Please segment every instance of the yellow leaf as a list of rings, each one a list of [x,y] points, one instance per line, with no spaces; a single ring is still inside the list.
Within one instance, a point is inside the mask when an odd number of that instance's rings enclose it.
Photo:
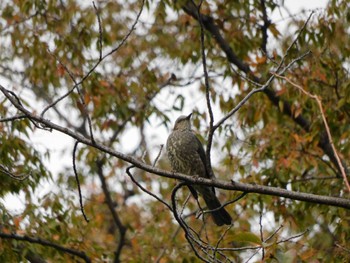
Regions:
[[[281,35],[277,28],[276,27],[276,26],[273,22],[269,27],[269,29],[275,38],[277,38]]]

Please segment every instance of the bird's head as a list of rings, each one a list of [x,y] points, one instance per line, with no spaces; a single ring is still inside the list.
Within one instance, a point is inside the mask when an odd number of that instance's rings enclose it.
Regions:
[[[192,113],[187,116],[183,115],[177,118],[176,122],[175,120],[174,130],[191,130],[191,124],[190,120]]]

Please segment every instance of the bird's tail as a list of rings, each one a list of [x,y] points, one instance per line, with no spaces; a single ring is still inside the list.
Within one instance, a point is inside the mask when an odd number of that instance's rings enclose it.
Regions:
[[[221,208],[219,209],[211,212],[211,214],[216,225],[221,226],[225,224],[228,225],[232,224],[232,219],[230,215],[225,209],[226,208]],[[213,191],[212,192],[210,188],[207,188],[205,192],[206,193],[202,193],[203,198],[209,210],[214,210],[222,206],[220,202]]]

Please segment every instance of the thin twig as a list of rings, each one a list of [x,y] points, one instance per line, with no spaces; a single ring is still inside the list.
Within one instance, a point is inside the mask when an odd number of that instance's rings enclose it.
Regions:
[[[93,132],[91,119],[88,113],[87,106],[83,95],[79,87],[79,85],[75,78],[73,74],[65,64],[53,53],[48,49],[48,51],[59,63],[65,70],[68,74],[71,79],[75,85],[74,86],[70,91],[62,96],[61,99],[65,98],[65,97],[76,89],[78,93],[80,101],[80,102],[82,105],[84,117],[86,117],[88,121],[89,131],[92,142],[95,142]],[[50,108],[55,106],[56,104],[53,105],[51,104],[48,106],[42,111],[41,116],[43,116],[46,111]]]
[[[235,113],[248,101],[250,97],[256,93],[265,91],[270,85],[275,78],[276,77],[275,73],[279,72],[279,74],[283,74],[289,69],[297,62],[301,60],[312,52],[308,51],[306,52],[300,56],[294,59],[286,66],[282,69],[280,69],[283,62],[282,60],[279,65],[275,71],[264,85],[258,88],[256,88],[250,91],[233,109],[215,124],[213,128],[215,130],[220,127],[223,123]]]
[[[259,253],[259,252],[261,248],[262,247],[258,247],[256,251],[254,251],[254,253],[244,262],[247,263],[258,253]]]
[[[38,244],[47,247],[51,247],[59,251],[72,255],[76,256],[84,260],[85,262],[90,263],[91,259],[85,254],[85,252],[80,251],[65,247],[62,246],[47,240],[45,240],[41,238],[34,238],[24,235],[23,236],[15,234],[14,233],[10,234],[0,232],[0,238],[8,239],[12,239],[22,241],[26,241],[26,242]]]
[[[142,14],[145,2],[145,0],[142,0],[141,7],[134,22],[129,31],[124,37],[118,45],[106,54],[103,56],[101,61],[105,59],[107,57],[119,50],[121,46],[125,45],[124,44],[127,40],[131,34],[135,29],[141,15]]]
[[[50,104],[46,107],[44,109],[41,114],[41,116],[44,116],[45,112],[52,107],[65,98],[70,94],[80,85],[90,76],[104,59],[119,50],[121,46],[125,45],[124,44],[131,34],[134,31],[142,12],[144,7],[144,4],[145,0],[143,0],[141,4],[141,7],[139,12],[130,30],[129,31],[118,45],[106,54],[98,59],[98,60],[90,69],[79,82],[76,82],[72,89],[71,89],[66,93]]]
[[[13,179],[20,181],[24,181],[25,180],[30,176],[31,176],[31,170],[28,174],[24,174],[16,175],[9,171],[5,166],[0,164],[0,172],[1,172],[7,175]]]
[[[308,232],[309,232],[309,229],[307,229],[301,233],[290,237],[285,239],[279,240],[281,241],[276,242],[276,244],[284,243],[285,242],[289,242],[290,240],[298,238],[304,235]]]
[[[263,204],[260,198],[260,203],[259,220],[260,237],[260,239],[262,244],[264,243],[263,228],[262,220],[263,212]],[[262,249],[262,255],[261,260],[263,261],[265,257],[265,250],[263,246]]]
[[[27,116],[22,114],[21,114],[14,116],[5,118],[1,118],[0,121],[1,122],[9,122],[17,120],[19,120],[27,118]]]
[[[241,78],[248,82],[257,87],[262,87],[263,85],[251,79],[247,76],[244,75],[237,70],[230,64],[230,66],[231,70]]]
[[[209,173],[210,173],[210,177],[214,177],[213,173],[212,175],[211,160],[210,154],[212,143],[214,130],[213,129],[214,117],[211,105],[210,90],[209,78],[207,69],[207,65],[205,52],[205,48],[204,27],[201,14],[200,11],[203,0],[201,0],[201,1],[197,7],[197,11],[198,19],[200,26],[200,35],[201,53],[204,76],[206,93],[206,99],[207,107],[209,115],[209,131],[206,149],[206,168]],[[192,1],[192,3],[195,4],[193,0]]]
[[[0,33],[2,33],[9,29],[9,28],[14,27],[23,23],[24,23],[29,20],[37,16],[42,15],[39,11],[36,11],[35,13],[27,17],[23,18],[19,21],[17,21],[17,19],[8,20],[8,21],[5,26],[1,28]],[[15,21],[12,23],[8,22],[10,21]]]
[[[231,225],[227,226],[225,230],[220,237],[217,242],[214,250],[213,255],[214,259],[216,259],[216,254],[218,250],[219,246],[219,245],[222,241],[228,232],[233,226],[233,224],[229,224]],[[227,261],[227,258],[226,259]]]
[[[161,260],[165,253],[168,248],[169,247],[165,246],[164,247],[161,252],[158,256],[156,260],[154,261],[157,263],[161,262]],[[180,231],[181,227],[179,225],[172,235],[170,239],[173,240],[174,240],[177,235]]]
[[[283,227],[283,225],[280,225],[270,236],[266,238],[264,242],[266,243],[280,231]]]
[[[99,53],[99,60],[102,60],[102,52],[103,48],[102,43],[102,36],[103,38],[102,32],[103,34],[102,27],[101,19],[99,13],[99,12],[96,6],[94,0],[93,3],[92,1],[93,5],[93,6],[95,10],[96,16],[98,21],[99,31],[98,47]]]
[[[157,156],[156,157],[152,165],[154,168],[156,165],[156,164],[158,161],[161,155],[162,151],[162,150],[164,146],[162,143],[160,146],[160,149]]]
[[[82,198],[81,187],[77,171],[76,166],[76,153],[77,147],[79,143],[78,141],[76,142],[75,142],[73,150],[72,159],[73,165],[73,169],[77,184],[78,188],[79,196],[80,208],[84,218],[86,222],[89,222],[89,220],[86,215],[84,209]]]
[[[295,45],[299,38],[301,34],[305,29],[311,18],[314,13],[314,11],[312,11],[307,19],[303,25],[300,29],[297,35],[293,41],[289,46],[286,51],[276,71],[274,72],[278,73],[282,66],[283,66],[284,62],[288,55],[291,48]]]
[[[242,198],[249,193],[245,192],[244,192],[239,195],[239,196],[234,199],[230,201],[228,201],[224,203],[220,206],[214,209],[202,211],[202,214],[211,213],[219,210],[227,206],[228,205],[229,205],[236,202]]]
[[[345,248],[347,247],[342,246],[339,244],[335,243],[335,246],[341,249],[350,254],[350,248]]]
[[[185,182],[181,182],[173,189],[171,197],[172,203],[173,213],[175,218],[184,231],[185,233],[185,237],[187,240],[196,256],[203,261],[206,262],[210,263],[211,262],[207,260],[200,255],[192,242],[191,236],[192,236],[186,225],[179,215],[178,215],[176,203],[176,194],[178,190],[187,185],[187,183]]]
[[[144,192],[153,197],[157,200],[164,204],[171,212],[172,210],[171,206],[159,197],[151,192],[145,188],[140,184],[139,184],[133,176],[130,171],[132,169],[136,167],[133,165],[132,165],[126,168],[126,170],[127,175],[128,175],[135,185],[139,188]]]

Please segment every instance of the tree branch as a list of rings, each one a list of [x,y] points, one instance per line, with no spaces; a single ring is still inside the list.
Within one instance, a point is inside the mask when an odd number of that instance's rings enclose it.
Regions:
[[[79,179],[78,174],[76,167],[76,153],[77,147],[79,142],[75,142],[73,150],[72,159],[72,161],[73,169],[76,181],[78,188],[79,198],[80,208],[84,218],[87,223],[89,222],[89,220],[86,215],[84,209],[82,197],[81,188]]]
[[[109,209],[111,213],[113,220],[119,231],[119,242],[116,249],[114,253],[114,263],[119,263],[120,261],[120,256],[123,246],[124,248],[125,242],[125,237],[127,229],[121,221],[119,216],[115,210],[115,208],[105,177],[103,173],[103,161],[99,159],[96,163],[98,169],[97,173],[101,182],[102,189],[105,196],[106,202]]]
[[[205,43],[204,29],[203,22],[200,15],[200,9],[203,2],[204,1],[201,1],[197,8],[197,15],[199,19],[198,20],[200,27],[200,43],[201,51],[202,63],[204,75],[205,85],[205,89],[207,108],[209,115],[209,130],[207,143],[206,148],[206,169],[210,176],[210,177],[214,177],[214,175],[212,171],[211,161],[211,157],[210,153],[213,139],[214,129],[213,130],[214,117],[211,105],[210,86],[209,82],[209,78],[207,68],[206,56],[205,51]],[[192,0],[193,5],[195,5],[194,1]]]
[[[136,166],[132,165],[128,167],[127,166],[126,172],[127,174],[135,185],[143,191],[165,205],[171,212],[172,210],[171,206],[159,197],[158,196],[154,194],[150,191],[145,188],[139,183],[136,180],[131,173],[130,170]]]
[[[84,260],[85,262],[90,263],[91,261],[89,257],[83,252],[69,248],[64,247],[60,245],[53,243],[50,241],[39,238],[33,238],[25,235],[23,236],[15,234],[14,233],[10,234],[0,232],[0,238],[8,239],[12,239],[21,241],[25,241],[31,243],[39,244],[47,247],[51,247],[62,252],[76,256]]]
[[[262,79],[258,78],[251,70],[248,64],[247,64],[240,59],[232,49],[229,44],[224,38],[221,33],[219,27],[216,25],[214,20],[211,16],[202,14],[198,14],[196,7],[191,1],[186,1],[182,7],[185,12],[192,17],[197,20],[201,19],[203,23],[205,29],[210,33],[221,49],[225,54],[228,61],[236,66],[240,70],[248,76],[250,76],[253,81],[258,83],[262,83]],[[291,106],[288,102],[283,100],[279,97],[276,94],[272,89],[267,87],[261,91],[266,94],[270,101],[278,108],[282,102],[283,106],[282,113],[289,117],[303,129],[307,132],[310,132],[311,128],[310,121],[305,118],[302,114],[295,116],[292,111]],[[319,141],[318,145],[330,159],[332,163],[336,166],[340,173],[342,169],[339,167],[326,133],[321,131],[321,137]],[[282,59],[280,65],[282,65],[289,51],[299,38],[300,34],[305,28],[311,17],[313,13],[313,11],[307,20],[302,27],[297,36],[288,48],[285,55]],[[346,172],[348,175],[348,171],[345,165]]]
[[[181,182],[173,189],[171,197],[173,212],[174,216],[176,220],[185,232],[185,237],[187,240],[196,256],[204,262],[211,262],[204,258],[199,254],[192,241],[192,240],[195,241],[195,239],[192,235],[188,228],[188,227],[179,215],[177,211],[176,200],[176,194],[178,190],[187,185],[187,183],[185,182]]]
[[[265,0],[260,0],[261,9],[263,16],[263,20],[264,24],[261,26],[260,27],[262,31],[262,39],[261,48],[262,50],[265,54],[267,57],[267,42],[268,36],[267,31],[269,27],[271,24],[271,22],[268,17],[267,14],[265,2]]]
[[[210,179],[199,177],[191,176],[179,173],[175,173],[156,168],[143,162],[132,156],[117,151],[97,142],[93,143],[90,139],[83,136],[65,127],[63,127],[52,122],[27,110],[0,84],[0,89],[3,93],[17,109],[27,116],[30,120],[35,121],[51,129],[61,132],[82,143],[90,146],[113,156],[133,165],[145,171],[165,177],[170,178],[177,179],[188,182],[188,183],[212,186],[223,189],[240,191],[250,193],[255,193],[267,195],[283,197],[291,199],[313,203],[345,208],[350,209],[350,200],[344,198],[324,196],[306,193],[295,192],[275,187],[241,183],[232,181],[232,182],[214,179]]]

